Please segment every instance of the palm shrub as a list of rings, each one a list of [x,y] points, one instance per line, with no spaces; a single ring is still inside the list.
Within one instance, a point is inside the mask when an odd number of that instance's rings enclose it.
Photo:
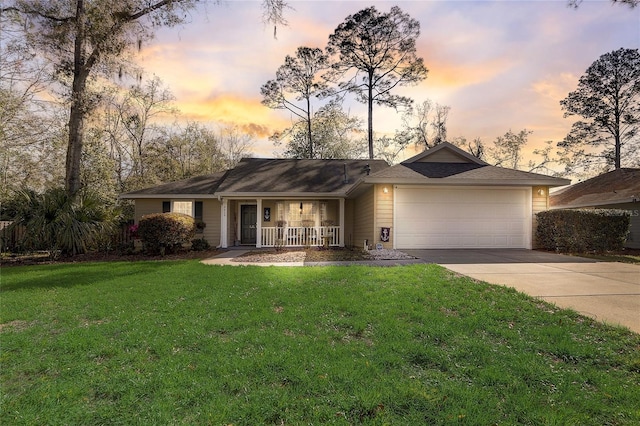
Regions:
[[[157,213],[143,216],[140,220],[137,232],[141,240],[146,251],[153,254],[163,254],[167,251],[172,251],[191,241],[195,234],[195,220],[190,216],[179,213]]]
[[[21,227],[24,231],[20,245],[27,250],[46,250],[52,254],[59,253],[66,255],[72,255],[84,253],[95,246],[97,241],[106,233],[111,232],[115,215],[98,196],[89,192],[80,193],[74,196],[69,196],[63,188],[54,188],[41,193],[30,190],[22,190],[17,193],[15,199],[15,208],[12,227]]]

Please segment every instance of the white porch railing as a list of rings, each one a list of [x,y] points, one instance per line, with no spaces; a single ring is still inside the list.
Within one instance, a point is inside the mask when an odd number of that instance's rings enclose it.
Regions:
[[[340,226],[320,226],[318,227],[262,227],[261,243],[263,247],[270,247],[281,246],[285,247],[308,246],[339,246],[340,242]]]

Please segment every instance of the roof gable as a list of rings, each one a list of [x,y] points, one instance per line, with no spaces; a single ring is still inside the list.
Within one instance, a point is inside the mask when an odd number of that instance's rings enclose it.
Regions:
[[[468,153],[448,142],[443,142],[427,150],[402,162],[402,164],[419,163],[461,163],[481,165],[487,165],[487,163]]]
[[[443,142],[437,146],[389,168],[380,171],[364,179],[366,183],[393,183],[416,184],[445,185],[479,185],[502,186],[508,185],[529,186],[559,186],[568,185],[570,181],[563,179],[540,174],[490,165],[474,156],[447,142]]]

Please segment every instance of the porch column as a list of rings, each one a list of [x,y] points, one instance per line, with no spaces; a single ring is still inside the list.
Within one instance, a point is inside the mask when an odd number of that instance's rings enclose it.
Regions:
[[[261,241],[262,243],[262,220],[263,216],[262,205],[262,200],[263,199],[259,198],[256,201],[257,206],[256,229],[256,248],[261,248],[262,246]]]
[[[339,246],[344,248],[345,244],[344,240],[345,241],[344,237],[345,231],[345,199],[340,197],[339,202],[339,223],[340,227],[339,232]]]
[[[226,198],[222,198],[221,207],[220,240],[220,248],[227,248],[228,244],[228,201]]]

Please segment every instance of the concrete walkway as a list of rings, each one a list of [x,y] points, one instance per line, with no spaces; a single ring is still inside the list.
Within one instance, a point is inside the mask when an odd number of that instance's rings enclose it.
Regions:
[[[203,260],[202,263],[210,265],[219,265],[242,266],[304,266],[304,262],[243,262],[235,260],[234,259],[245,254],[250,251],[255,251],[255,249],[233,249],[220,254],[208,259]]]
[[[600,262],[589,259],[528,250],[408,250],[406,252],[429,262],[437,263],[455,272],[486,282],[512,287],[519,291],[555,304],[563,308],[570,308],[588,316],[607,323],[626,326],[633,331],[640,333],[640,265],[636,265],[613,262]]]

